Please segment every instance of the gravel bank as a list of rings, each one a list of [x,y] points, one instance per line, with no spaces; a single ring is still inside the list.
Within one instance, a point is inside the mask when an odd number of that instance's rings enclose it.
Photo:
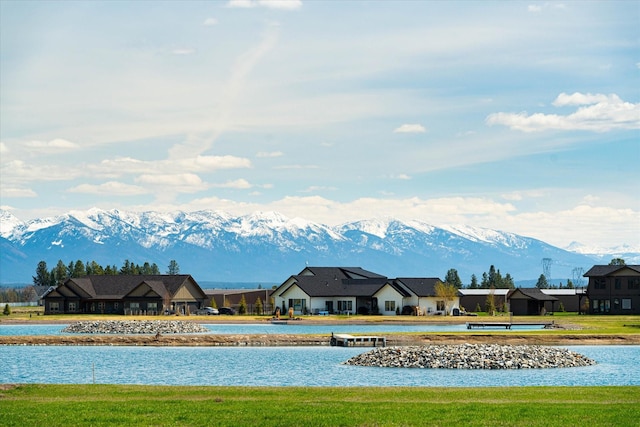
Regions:
[[[443,369],[530,369],[578,367],[592,365],[596,362],[582,355],[566,349],[540,346],[520,345],[515,346],[494,344],[489,345],[481,344],[463,344],[461,345],[437,345],[377,348],[349,359],[344,364],[348,365],[382,367],[422,368]]]
[[[98,334],[121,334],[125,335],[136,334],[179,334],[202,333],[208,333],[211,331],[200,324],[184,321],[161,321],[157,320],[149,321],[118,321],[110,320],[108,321],[82,321],[71,324],[62,330],[63,333]]]

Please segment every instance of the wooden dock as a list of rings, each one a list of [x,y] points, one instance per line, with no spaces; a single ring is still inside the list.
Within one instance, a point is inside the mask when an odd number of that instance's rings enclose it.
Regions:
[[[501,328],[510,329],[514,326],[536,326],[547,327],[553,325],[553,322],[467,322],[466,325],[467,329],[480,328]]]
[[[386,337],[374,336],[354,336],[347,334],[334,334],[332,333],[330,341],[330,346],[340,346],[344,347],[353,346],[360,344],[371,343],[372,347],[376,347],[380,342],[382,347],[386,347]]]

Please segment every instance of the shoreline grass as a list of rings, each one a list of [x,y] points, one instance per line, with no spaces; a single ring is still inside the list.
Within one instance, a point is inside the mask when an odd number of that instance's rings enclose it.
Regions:
[[[607,426],[635,426],[640,418],[640,386],[608,387],[475,387],[471,388],[419,387],[220,387],[185,386],[94,385],[33,385],[0,386],[0,424],[4,426],[44,425],[51,427],[74,425],[107,426],[111,425],[250,426],[408,426],[421,425],[444,426],[458,425],[471,426],[561,426],[572,425]]]

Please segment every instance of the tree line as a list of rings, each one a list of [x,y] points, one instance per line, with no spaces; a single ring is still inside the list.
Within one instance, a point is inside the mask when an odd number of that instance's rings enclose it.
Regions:
[[[493,265],[491,265],[488,272],[483,272],[481,281],[479,283],[476,274],[471,274],[471,280],[468,289],[489,289],[493,288],[498,289],[515,289],[514,278],[507,272],[503,277],[500,271]],[[454,286],[459,289],[464,287],[456,269],[452,268],[447,271],[444,282]]]
[[[67,279],[89,275],[157,275],[162,274],[157,264],[155,263],[144,262],[142,265],[134,263],[127,259],[119,269],[116,265],[111,265],[103,266],[95,261],[90,261],[84,262],[80,260],[71,261],[66,265],[61,259],[57,262],[56,266],[51,269],[48,268],[46,261],[40,261],[36,266],[35,276],[32,276],[34,286],[55,286],[63,282]],[[166,274],[174,275],[179,274],[179,264],[174,260],[170,261]]]

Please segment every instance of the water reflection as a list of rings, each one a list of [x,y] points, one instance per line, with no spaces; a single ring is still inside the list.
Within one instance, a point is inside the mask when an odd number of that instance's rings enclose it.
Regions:
[[[369,348],[304,347],[160,347],[59,346],[0,346],[0,383],[92,383],[109,383],[116,384],[290,386],[511,386],[538,385],[561,386],[640,385],[640,346],[572,346],[567,348],[596,360],[598,365],[579,368],[521,370],[434,370],[345,366],[340,363],[355,355],[370,350]]]

